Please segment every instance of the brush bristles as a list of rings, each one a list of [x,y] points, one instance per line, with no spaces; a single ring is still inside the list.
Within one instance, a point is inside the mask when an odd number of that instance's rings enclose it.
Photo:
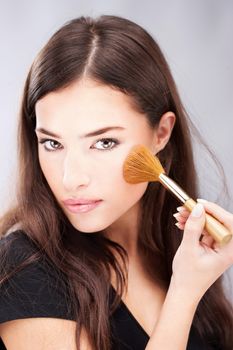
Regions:
[[[125,179],[128,183],[134,184],[142,182],[159,181],[159,175],[165,172],[158,158],[152,154],[150,150],[146,147],[142,145],[138,145],[133,147],[131,151],[125,160],[123,167],[123,175]]]

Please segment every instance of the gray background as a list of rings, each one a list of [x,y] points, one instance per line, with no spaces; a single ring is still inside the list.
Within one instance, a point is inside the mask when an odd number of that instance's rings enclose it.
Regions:
[[[0,72],[1,81],[0,88],[0,157],[1,162],[0,185],[0,196],[1,202],[0,215],[6,208],[10,200],[14,198],[16,155],[16,123],[23,86],[29,68],[36,54],[54,32],[67,20],[83,15],[96,16],[102,14],[111,14],[126,17],[143,26],[158,42],[163,51],[170,66],[184,104],[192,120],[199,129],[208,145],[215,153],[224,167],[229,188],[228,196],[224,195],[222,175],[218,173],[213,163],[199,143],[193,140],[195,148],[195,157],[199,171],[201,193],[202,197],[216,202],[233,212],[233,203],[232,199],[233,187],[233,164],[232,160],[233,140],[232,134],[233,122],[233,0],[179,0],[135,1],[131,0],[103,1],[46,0],[36,1],[20,1],[0,1],[0,25],[1,59]],[[233,269],[231,268],[226,275],[226,287],[233,299],[232,283],[233,279]]]

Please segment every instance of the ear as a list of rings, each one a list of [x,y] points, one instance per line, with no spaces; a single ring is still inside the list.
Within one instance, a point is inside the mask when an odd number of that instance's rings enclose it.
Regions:
[[[159,124],[156,128],[155,130],[153,146],[155,155],[157,153],[165,147],[170,138],[174,125],[175,125],[176,117],[174,113],[170,111],[164,113],[161,118]]]

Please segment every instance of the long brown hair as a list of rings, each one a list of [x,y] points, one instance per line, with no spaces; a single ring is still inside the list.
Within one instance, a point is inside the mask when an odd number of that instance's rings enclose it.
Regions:
[[[101,232],[90,234],[77,231],[71,236],[77,240],[76,244],[71,244],[67,231],[71,230],[66,217],[59,207],[46,181],[39,165],[36,135],[34,131],[36,118],[35,105],[38,100],[50,92],[62,89],[79,79],[87,77],[117,89],[131,97],[132,106],[145,114],[151,127],[156,127],[165,111],[173,111],[176,116],[176,122],[168,144],[158,155],[168,174],[175,180],[194,198],[198,197],[198,186],[193,154],[190,130],[194,127],[183,106],[167,63],[159,47],[151,35],[138,25],[129,20],[115,16],[103,15],[98,18],[82,17],[74,19],[66,23],[53,35],[34,60],[26,80],[20,112],[18,133],[19,165],[17,195],[17,204],[1,218],[0,235],[5,235],[16,223],[40,248],[40,254],[45,254],[66,277],[69,287],[69,297],[74,309],[77,322],[76,338],[79,349],[80,326],[84,326],[94,349],[107,350],[111,348],[109,316],[118,305],[127,279],[127,253],[120,245],[104,237]],[[141,201],[143,215],[141,217],[138,244],[148,272],[161,285],[168,288],[172,272],[172,261],[182,238],[180,231],[175,227],[172,214],[176,211],[177,200],[156,183],[149,183]],[[218,344],[221,349],[232,350],[232,309],[224,293],[221,277],[208,290],[199,303],[193,322],[194,327],[202,338],[210,345]],[[114,269],[117,279],[117,294],[113,304],[108,304],[110,289],[110,269]],[[122,259],[124,268],[117,257]]]

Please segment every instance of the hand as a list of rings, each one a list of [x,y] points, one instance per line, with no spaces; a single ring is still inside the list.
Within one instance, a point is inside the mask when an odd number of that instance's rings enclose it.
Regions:
[[[172,280],[176,286],[184,291],[197,300],[199,300],[207,290],[233,263],[233,239],[228,243],[222,247],[214,241],[212,237],[204,230],[205,218],[205,211],[212,215],[221,222],[233,233],[233,215],[216,204],[211,202],[203,201],[199,200],[198,205],[193,210],[191,214],[185,207],[179,207],[178,212],[175,216],[178,222],[177,226],[184,231],[183,239],[175,255],[172,266],[173,270]]]

